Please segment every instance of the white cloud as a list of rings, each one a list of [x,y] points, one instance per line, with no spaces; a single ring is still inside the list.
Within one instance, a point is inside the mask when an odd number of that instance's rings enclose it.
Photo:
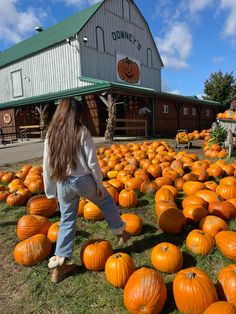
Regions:
[[[100,1],[101,0],[64,0],[64,2],[66,5],[71,6],[84,7],[88,5],[92,5]]]
[[[171,93],[174,94],[181,94],[181,92],[179,90],[175,89],[174,90],[169,87],[168,83],[164,80],[162,82],[162,91],[165,92]]]
[[[217,56],[213,57],[213,62],[216,63],[221,63],[225,61],[225,57],[221,56]]]
[[[165,67],[179,69],[183,69],[189,67],[187,60],[191,53],[192,47],[192,36],[186,24],[182,23],[175,23],[168,31],[163,38],[157,37],[155,39],[157,46],[163,61]]]
[[[226,37],[232,37],[236,35],[236,1],[234,0],[220,0],[220,9],[225,10],[227,10],[229,13],[226,21],[224,27],[223,31],[223,35]]]
[[[26,35],[32,33],[35,27],[35,26],[39,25],[42,20],[47,16],[46,12],[39,8],[35,8],[35,9],[31,7],[24,11],[18,11],[17,6],[17,0],[1,0],[0,23],[0,39],[7,43],[16,43],[24,39]]]
[[[215,3],[215,0],[189,0],[188,5],[188,9],[190,13],[190,14],[194,15],[204,10],[208,7],[214,3]]]

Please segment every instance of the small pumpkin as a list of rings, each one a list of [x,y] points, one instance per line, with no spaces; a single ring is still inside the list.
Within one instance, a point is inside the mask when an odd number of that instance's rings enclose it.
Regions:
[[[120,191],[119,196],[119,205],[124,208],[128,208],[135,207],[138,203],[138,199],[136,194],[135,191],[131,190],[124,189]]]
[[[48,230],[47,235],[47,236],[50,241],[50,242],[55,243],[56,243],[58,237],[59,231],[60,221],[52,223]]]
[[[171,243],[166,242],[162,242],[158,244],[152,249],[151,256],[151,262],[152,264],[156,269],[166,273],[174,273],[180,270],[183,264],[183,256],[181,251],[178,247]]]
[[[88,203],[84,205],[84,212],[83,214],[85,219],[92,220],[103,220],[104,218],[103,212],[101,210],[98,206],[91,202],[88,202]]]
[[[127,254],[122,252],[118,252],[118,253],[111,255],[107,260],[105,266],[105,275],[108,282],[112,285],[119,288],[124,288],[129,278],[136,268],[135,263],[133,259],[130,255]]]
[[[197,229],[194,229],[187,235],[186,240],[186,245],[189,250],[195,254],[202,255],[208,254],[212,249],[215,245],[215,239],[210,234],[206,233],[201,230]]]
[[[199,229],[203,230],[204,232],[209,234],[214,237],[215,237],[217,233],[224,230],[228,230],[228,226],[226,222],[221,218],[213,215],[209,215],[203,218],[202,218],[199,224]]]
[[[109,241],[101,239],[92,239],[94,240],[87,241],[81,248],[80,255],[82,264],[84,265],[86,269],[91,270],[103,270],[105,269],[105,265],[107,260],[113,253],[112,247]]]
[[[177,208],[173,207],[167,207],[166,209],[162,210],[158,217],[158,222],[160,229],[167,233],[173,234],[177,234],[181,233],[183,227],[186,222],[186,219],[182,211]]]
[[[123,214],[121,215],[121,219],[125,222],[126,226],[125,225],[125,230],[128,234],[133,235],[138,235],[141,233],[143,225],[143,221],[142,218],[135,214],[127,213],[128,214]]]

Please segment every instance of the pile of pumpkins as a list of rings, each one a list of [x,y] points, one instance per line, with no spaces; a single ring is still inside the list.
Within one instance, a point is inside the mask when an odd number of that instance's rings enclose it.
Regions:
[[[167,299],[167,290],[161,273],[176,273],[173,283],[173,294],[176,306],[182,313],[236,313],[236,265],[232,263],[236,261],[236,232],[228,229],[228,221],[236,218],[236,162],[228,164],[223,160],[212,161],[207,159],[199,160],[196,154],[184,151],[175,152],[165,141],[153,141],[140,143],[114,144],[109,147],[100,147],[96,152],[103,176],[104,185],[112,196],[116,204],[123,208],[131,208],[138,205],[138,199],[136,191],[146,194],[153,194],[155,201],[155,212],[159,228],[165,233],[179,235],[188,224],[194,223],[197,228],[191,230],[186,237],[186,246],[193,254],[200,255],[209,254],[215,245],[225,257],[232,261],[217,274],[217,289],[206,273],[197,267],[182,269],[183,261],[183,255],[180,249],[172,243],[162,242],[153,247],[150,253],[150,258],[153,268],[143,267],[136,269],[135,260],[128,254],[121,252],[113,254],[113,249],[109,241],[102,239],[96,239],[86,242],[81,249],[81,261],[85,268],[91,270],[104,270],[107,281],[112,285],[123,290],[124,305],[130,313],[161,313]],[[49,219],[56,213],[57,203],[55,199],[48,200],[43,194],[43,190],[33,190],[33,194],[39,193],[28,198],[26,206],[29,214],[21,217],[17,225],[17,236],[20,241],[14,249],[14,256],[17,263],[26,266],[32,266],[48,257],[52,252],[52,244],[56,242],[60,222],[51,223]],[[102,212],[97,206],[87,200],[81,199],[78,208],[78,214],[86,219],[97,220],[104,219]],[[133,236],[142,233],[143,220],[138,215],[126,213],[120,216],[126,223],[126,231]],[[5,174],[1,175],[4,188],[9,189],[9,184],[18,178],[18,174],[13,174],[10,182],[3,181]],[[181,206],[177,203],[176,199],[180,193],[183,197]],[[23,182],[29,190],[30,183],[25,184],[27,174]]]
[[[187,142],[197,140],[201,139],[205,140],[209,139],[209,134],[210,130],[207,130],[205,129],[201,131],[195,130],[192,132],[181,131],[176,134],[175,138],[178,143],[182,144],[189,143]]]
[[[236,120],[236,111],[230,110],[228,109],[224,111],[225,112],[219,113],[217,115],[217,119],[222,120],[220,119],[225,119]]]

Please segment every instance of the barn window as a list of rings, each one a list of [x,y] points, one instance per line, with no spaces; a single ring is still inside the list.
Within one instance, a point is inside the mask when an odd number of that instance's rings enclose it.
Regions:
[[[123,18],[127,20],[130,20],[130,5],[128,1],[127,0],[123,0]]]
[[[22,78],[22,70],[21,69],[11,72],[12,89],[13,96],[14,98],[23,96]]]
[[[97,26],[96,29],[96,42],[97,50],[102,51],[104,52],[105,50],[105,46],[104,33],[103,29],[99,26]]]
[[[169,112],[169,106],[167,105],[163,105],[163,113],[166,114]]]
[[[183,109],[183,115],[188,115],[188,109],[189,108],[185,107]]]
[[[151,68],[152,66],[152,51],[149,47],[147,50],[147,67]]]
[[[209,117],[210,115],[210,110],[208,109],[206,109],[206,117]]]
[[[192,116],[196,116],[196,108],[192,108]]]

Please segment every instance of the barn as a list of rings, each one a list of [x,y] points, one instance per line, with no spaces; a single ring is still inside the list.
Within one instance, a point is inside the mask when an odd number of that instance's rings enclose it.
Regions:
[[[161,87],[161,72],[164,66],[149,27],[134,1],[130,0],[103,0],[47,29],[38,29],[38,33],[0,53],[0,131],[6,137],[13,139],[30,135],[43,136],[58,103],[61,98],[74,96],[80,98],[86,105],[84,122],[91,131],[93,136],[101,136],[105,134],[107,139],[112,139],[115,134],[126,135],[143,135],[150,136],[173,134],[180,128],[185,128],[191,131],[195,129],[209,128],[219,111],[220,103],[211,101],[200,100],[195,97],[189,97],[162,92]],[[108,130],[109,124],[112,129]]]

